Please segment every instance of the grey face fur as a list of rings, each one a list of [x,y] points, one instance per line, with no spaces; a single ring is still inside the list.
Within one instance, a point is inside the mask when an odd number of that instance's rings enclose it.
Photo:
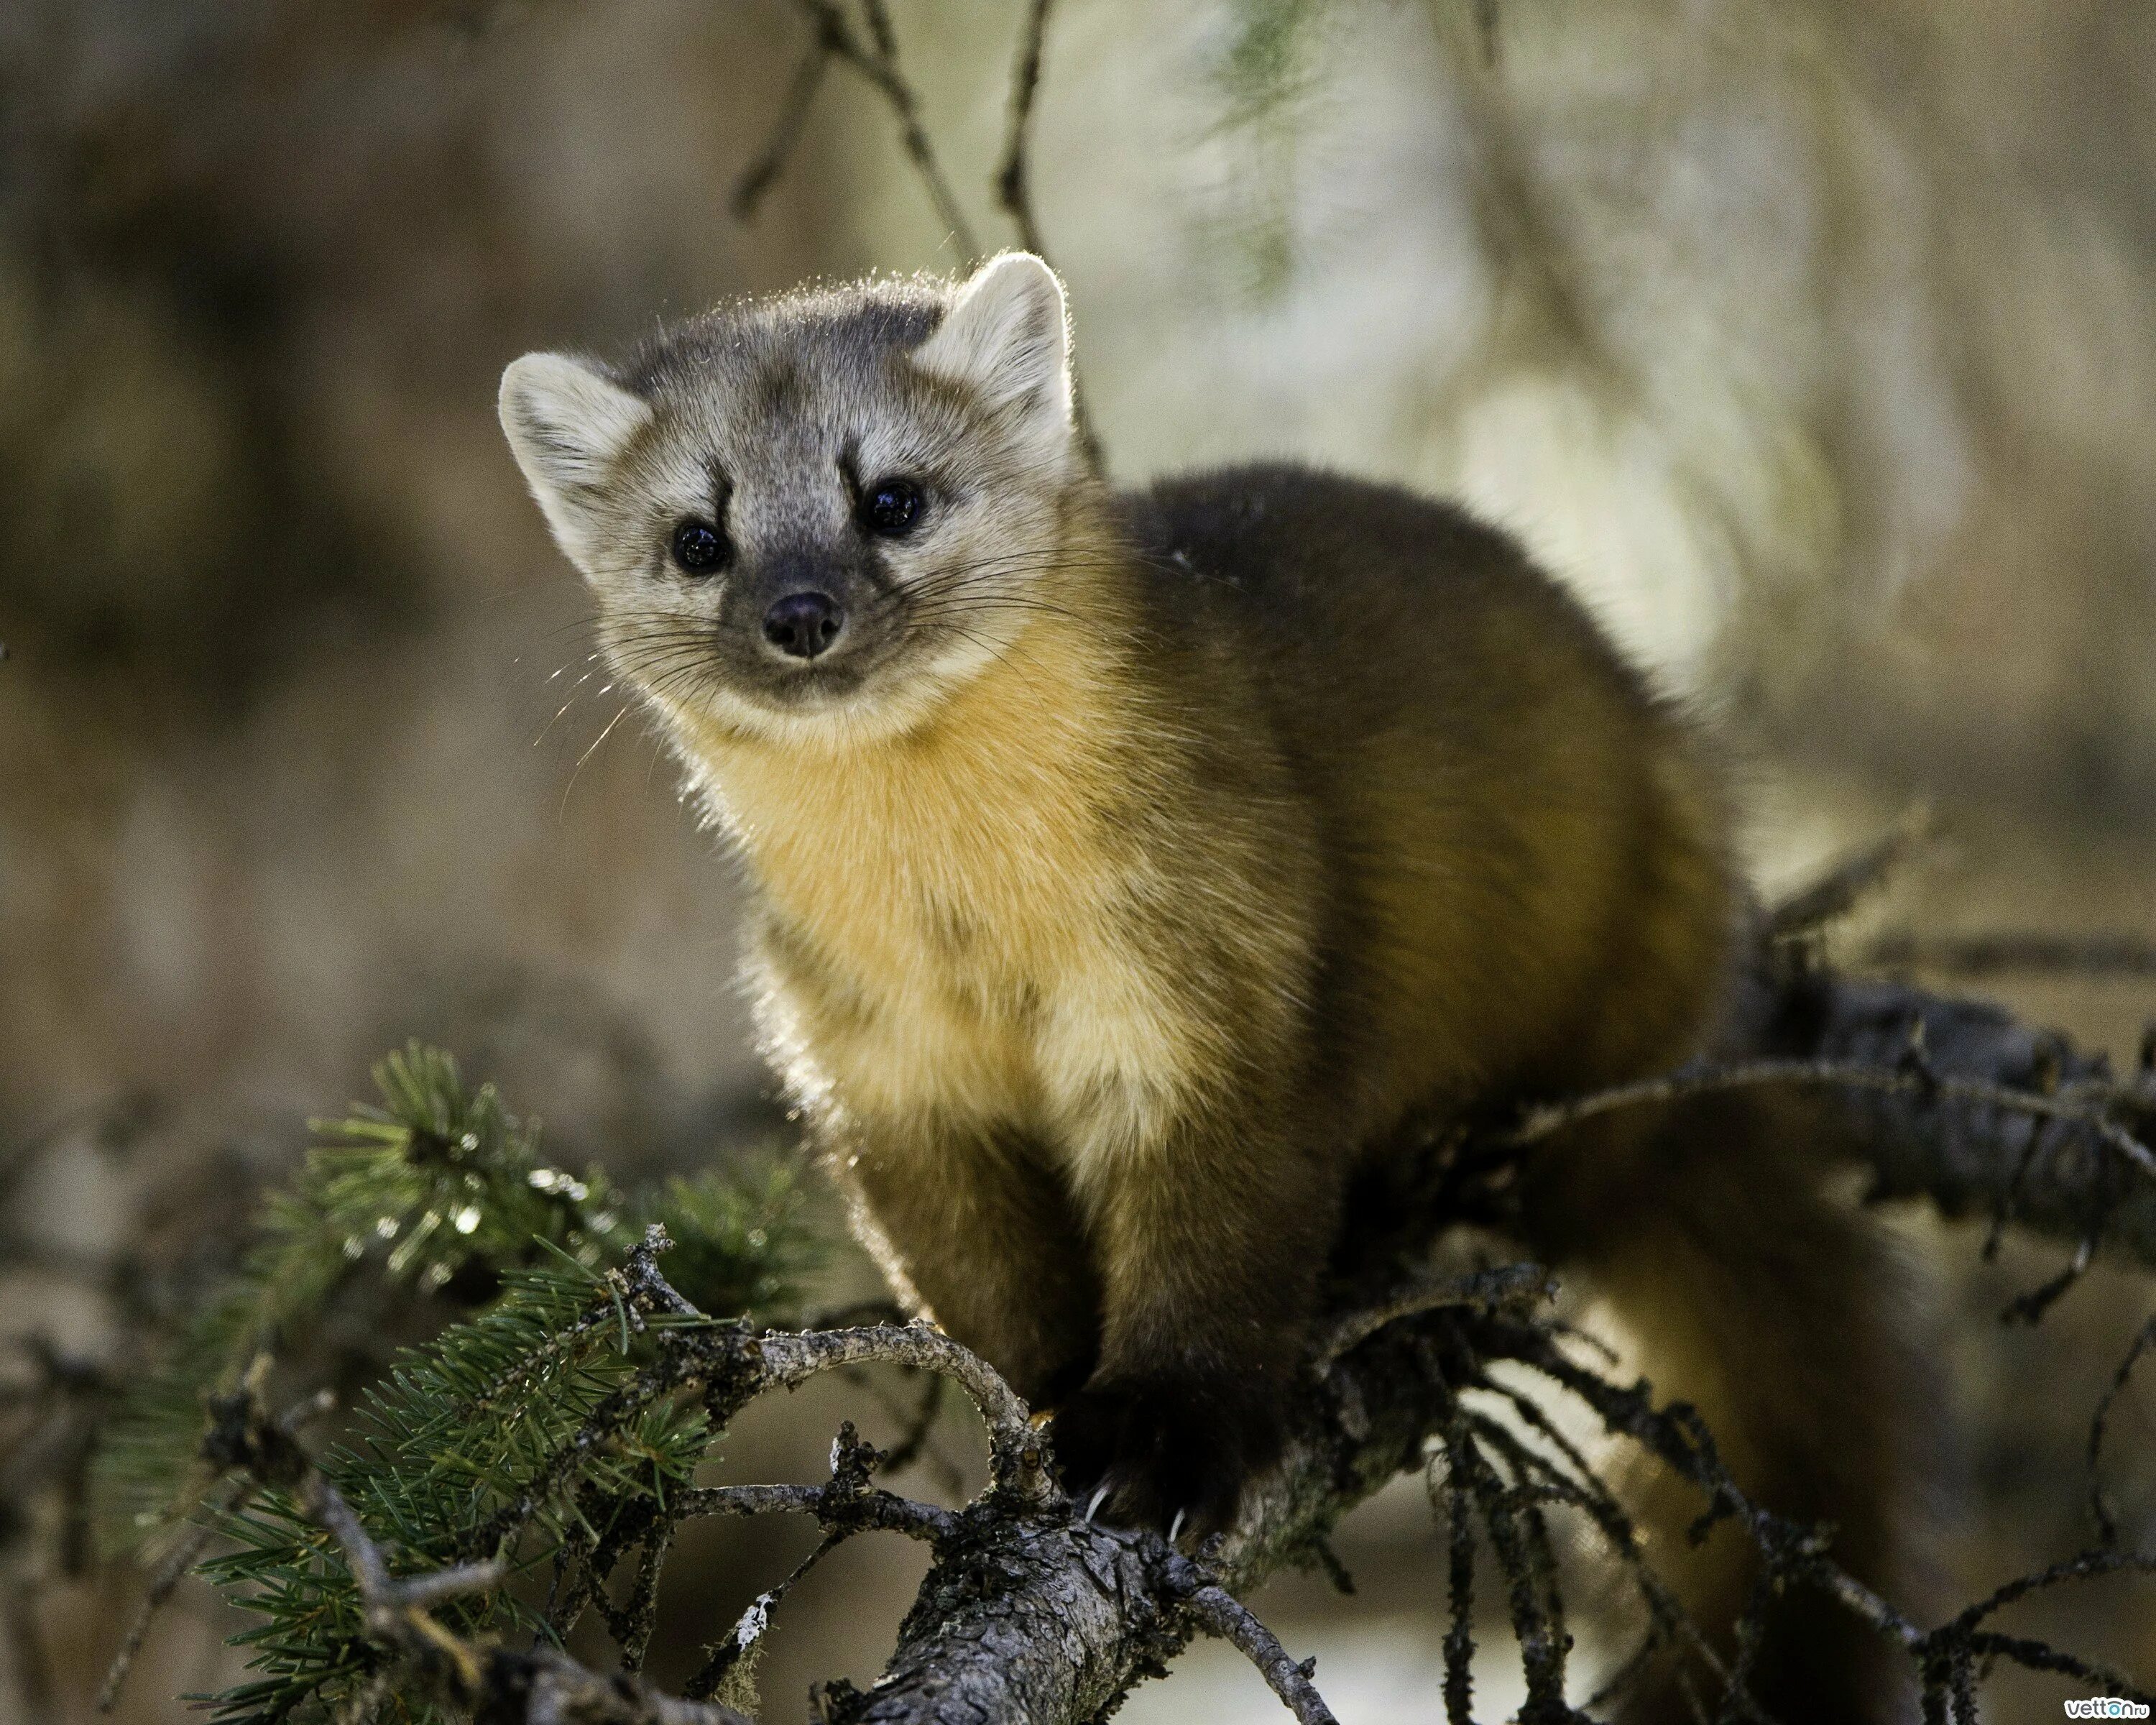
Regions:
[[[1063,501],[1075,476],[1064,296],[1054,275],[1036,257],[1014,253],[994,259],[963,285],[880,282],[784,296],[708,313],[667,332],[619,368],[544,352],[514,362],[501,381],[500,415],[514,453],[562,547],[598,594],[601,643],[615,668],[670,715],[696,714],[757,734],[834,741],[905,730],[999,651],[1052,596]],[[723,542],[723,560],[704,572],[684,568],[673,547],[681,526],[707,523]],[[870,500],[896,481],[916,490],[919,507],[902,534],[876,531]],[[808,605],[821,624],[817,653],[804,657],[779,621]]]

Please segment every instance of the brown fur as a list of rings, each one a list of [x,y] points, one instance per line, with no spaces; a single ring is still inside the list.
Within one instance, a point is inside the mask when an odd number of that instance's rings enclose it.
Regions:
[[[607,600],[609,649],[660,712],[696,788],[745,857],[759,911],[748,968],[768,1050],[854,1199],[861,1230],[900,1291],[1058,1414],[1058,1453],[1126,1518],[1224,1517],[1249,1469],[1265,1464],[1356,1159],[1410,1117],[1577,1091],[1671,1067],[1700,1049],[1722,1009],[1741,906],[1717,773],[1690,725],[1625,666],[1581,611],[1506,538],[1444,506],[1289,467],[1245,469],[1111,497],[1070,458],[1060,294],[1032,260],[1003,259],[963,290],[882,285],[721,313],[667,340],[616,378],[553,359],[521,362],[504,383],[504,420],[558,534]],[[1529,1189],[1537,1243],[1596,1279],[1662,1344],[1661,1385],[1727,1417],[1740,1473],[1777,1507],[1843,1520],[1865,1564],[1886,1567],[1890,1350],[1862,1295],[1877,1255],[1779,1129],[1740,1111],[1701,1110],[1682,1132],[1614,1127],[1553,1148]],[[760,608],[807,581],[845,605],[848,632],[828,666],[788,664],[757,645]],[[921,531],[880,542],[857,524],[857,468],[919,474],[932,506]],[[700,583],[669,572],[664,535],[684,516],[714,518],[735,547],[725,575]],[[1741,1587],[1741,1567],[1710,1554],[1694,1578],[1704,1596]],[[1852,1677],[1789,1691],[1851,1697]]]

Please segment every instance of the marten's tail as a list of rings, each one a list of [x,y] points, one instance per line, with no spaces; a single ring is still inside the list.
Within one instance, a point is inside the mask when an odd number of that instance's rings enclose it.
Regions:
[[[1530,1178],[1528,1211],[1536,1249],[1612,1304],[1639,1343],[1657,1401],[1687,1400],[1703,1414],[1732,1478],[1755,1503],[1800,1522],[1832,1524],[1832,1558],[1860,1581],[1905,1607],[1924,1583],[1939,1454],[1938,1373],[1908,1267],[1875,1219],[1829,1194],[1835,1133],[1831,1106],[1789,1094],[1748,1090],[1697,1098],[1627,1131],[1582,1129]],[[1794,1586],[1769,1601],[1749,1688],[1763,1709],[1786,1725],[1870,1725],[1906,1716],[1910,1694],[1906,1656],[1816,1589]],[[1745,1530],[1724,1520],[1697,1547],[1686,1537],[1705,1506],[1701,1494],[1656,1467],[1642,1467],[1630,1499],[1647,1537],[1647,1555],[1727,1661],[1735,1651],[1731,1629],[1753,1592],[1754,1549]],[[1666,1650],[1618,1710],[1622,1720],[1656,1725],[1716,1716],[1719,1686],[1697,1654]]]

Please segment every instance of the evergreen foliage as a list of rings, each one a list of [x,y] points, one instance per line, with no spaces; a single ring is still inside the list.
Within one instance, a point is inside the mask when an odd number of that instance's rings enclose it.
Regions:
[[[201,1456],[208,1415],[275,1380],[278,1405],[296,1404],[312,1389],[310,1353],[341,1303],[365,1281],[404,1304],[465,1312],[424,1344],[400,1351],[353,1397],[350,1419],[319,1462],[399,1574],[497,1558],[507,1567],[506,1586],[440,1608],[450,1630],[558,1640],[588,1606],[600,1610],[633,1664],[641,1651],[635,1603],[618,1610],[603,1590],[607,1577],[708,1452],[713,1435],[700,1404],[663,1395],[622,1404],[661,1327],[783,1317],[814,1250],[788,1168],[777,1161],[747,1176],[675,1180],[650,1194],[622,1194],[598,1169],[573,1176],[540,1156],[536,1131],[511,1116],[490,1086],[467,1088],[449,1055],[415,1045],[376,1069],[382,1104],[330,1124],[291,1186],[267,1201],[256,1246],[116,1423],[99,1461],[99,1493],[108,1523],[153,1542],[188,1520],[217,1541],[201,1571],[254,1620],[238,1636],[259,1678],[208,1701],[225,1725],[314,1719],[431,1717],[369,1686],[377,1656],[362,1632],[359,1594],[336,1548],[285,1490],[264,1487],[235,1497]],[[615,1270],[654,1221],[677,1243],[668,1269],[700,1315],[682,1319],[631,1310]],[[644,1550],[641,1568],[654,1576],[659,1552]]]

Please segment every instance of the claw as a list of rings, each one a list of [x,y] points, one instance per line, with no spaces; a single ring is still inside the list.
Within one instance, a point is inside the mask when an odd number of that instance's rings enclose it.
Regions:
[[[1168,1535],[1168,1544],[1175,1544],[1186,1519],[1187,1509],[1178,1509],[1173,1518]]]
[[[1110,1488],[1106,1483],[1103,1483],[1097,1488],[1089,1502],[1085,1512],[1084,1520],[1090,1524],[1093,1520],[1096,1512],[1109,1493]]]

